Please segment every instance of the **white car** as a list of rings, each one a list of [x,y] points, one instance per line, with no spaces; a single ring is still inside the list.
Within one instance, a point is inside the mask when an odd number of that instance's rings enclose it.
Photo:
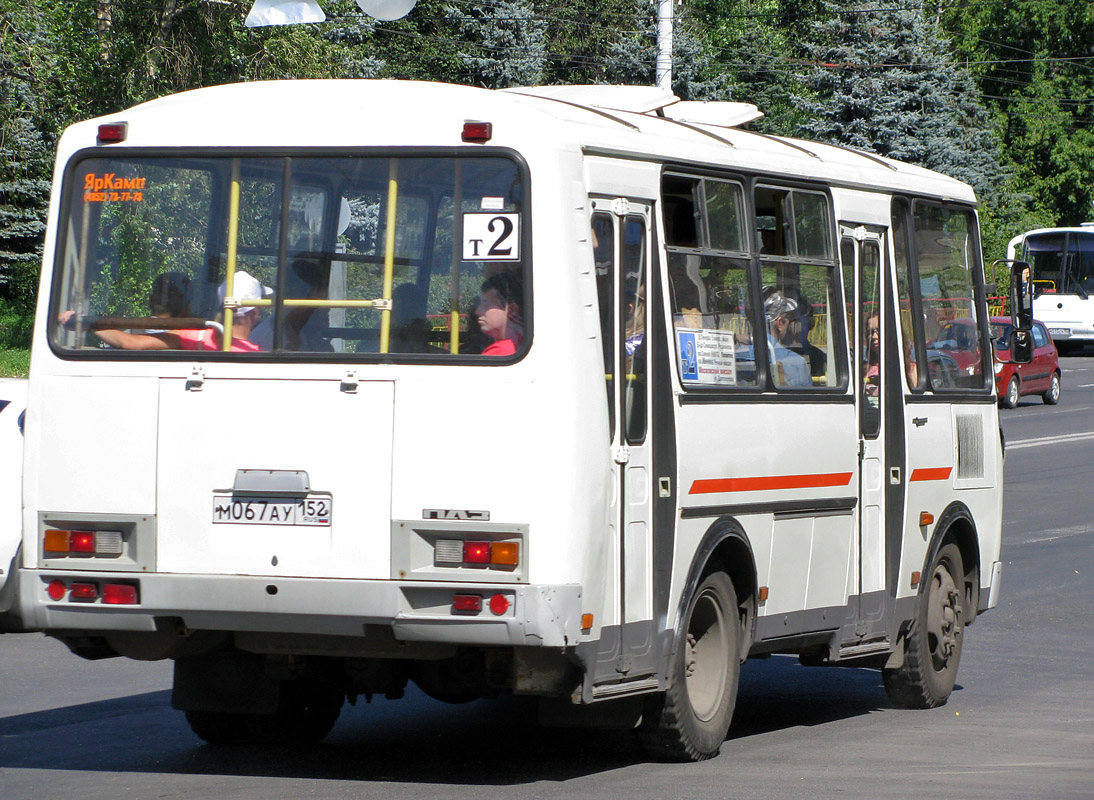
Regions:
[[[21,629],[21,623],[10,614],[17,594],[16,582],[12,578],[19,566],[18,560],[21,537],[21,504],[23,437],[22,429],[27,397],[27,381],[23,379],[0,379],[0,631]]]

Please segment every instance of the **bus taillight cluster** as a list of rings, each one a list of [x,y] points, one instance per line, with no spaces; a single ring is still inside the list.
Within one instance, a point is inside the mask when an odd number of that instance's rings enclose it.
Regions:
[[[520,543],[512,541],[468,540],[440,539],[435,542],[434,549],[435,562],[439,565],[482,567],[492,567],[506,569],[518,567],[520,560]]]

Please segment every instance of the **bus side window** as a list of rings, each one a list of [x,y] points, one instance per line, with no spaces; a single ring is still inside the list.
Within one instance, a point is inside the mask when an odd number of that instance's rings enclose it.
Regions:
[[[592,214],[591,231],[601,333],[602,341],[604,370],[609,419],[609,428],[610,438],[614,438],[615,424],[614,379],[615,375],[613,346],[614,342],[613,329],[615,299],[613,291],[615,267],[615,228],[613,215],[606,213],[599,212]]]

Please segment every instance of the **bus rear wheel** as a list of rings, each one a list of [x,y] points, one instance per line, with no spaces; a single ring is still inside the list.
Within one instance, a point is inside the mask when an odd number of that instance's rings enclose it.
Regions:
[[[315,744],[328,734],[339,717],[344,698],[342,693],[326,683],[307,679],[297,679],[283,682],[278,708],[273,714],[235,713],[202,710],[186,712],[186,718],[193,732],[209,744],[220,746],[247,745],[259,745],[266,746]]]
[[[682,639],[673,658],[666,692],[650,700],[640,731],[643,744],[650,756],[675,761],[700,761],[716,756],[729,730],[737,693],[740,663],[740,629],[736,594],[730,577],[722,572],[712,572],[703,579],[689,605]]]
[[[882,670],[884,686],[891,701],[899,708],[918,709],[938,707],[946,703],[954,686],[961,654],[965,620],[964,601],[964,575],[961,554],[955,543],[949,541],[936,554],[918,598],[916,615],[905,638],[904,664],[899,668]]]

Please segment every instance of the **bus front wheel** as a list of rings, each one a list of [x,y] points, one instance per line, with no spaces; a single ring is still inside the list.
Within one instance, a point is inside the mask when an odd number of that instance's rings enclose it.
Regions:
[[[916,615],[905,638],[904,664],[899,668],[882,670],[884,686],[891,701],[899,708],[932,708],[945,704],[954,686],[961,654],[965,620],[964,601],[964,575],[961,554],[956,544],[949,542],[943,546],[935,556],[917,601]]]
[[[672,659],[667,692],[650,700],[640,731],[644,746],[651,756],[676,761],[701,761],[716,755],[728,732],[736,699],[740,664],[740,628],[736,594],[730,577],[722,572],[712,572],[702,580],[688,608],[682,639]]]

